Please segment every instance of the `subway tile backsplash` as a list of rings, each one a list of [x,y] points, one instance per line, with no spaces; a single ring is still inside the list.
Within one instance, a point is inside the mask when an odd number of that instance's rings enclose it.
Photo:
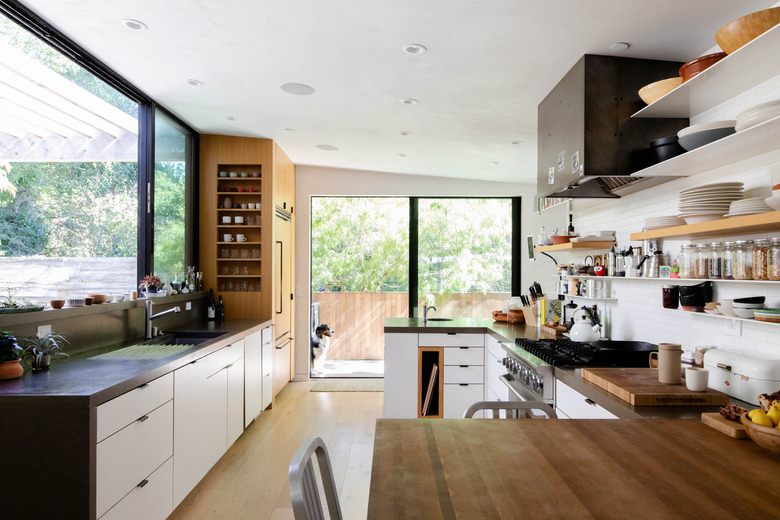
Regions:
[[[700,345],[713,345],[780,359],[780,325],[739,320],[740,333],[732,336],[727,329],[732,320],[683,311],[664,309],[661,302],[661,286],[666,283],[694,284],[693,281],[612,279],[608,282],[611,294],[618,301],[605,304],[611,339],[659,342],[680,342],[686,351]],[[677,179],[615,200],[573,202],[574,225],[581,234],[615,229],[620,247],[641,246],[641,242],[629,242],[630,233],[642,230],[646,217],[677,214],[678,193],[684,189],[716,182],[742,181],[748,196],[770,196],[772,185],[780,183],[780,137],[777,150],[730,165],[717,168],[694,176]],[[690,119],[692,124],[725,119],[735,119],[740,112],[757,104],[780,98],[780,75],[728,101]],[[760,295],[767,296],[767,306],[780,307],[780,282],[715,282],[715,299]],[[677,258],[681,244],[763,237],[780,236],[779,232],[726,236],[716,239],[664,240],[659,244],[672,259]],[[568,262],[581,262],[584,255],[570,254]]]

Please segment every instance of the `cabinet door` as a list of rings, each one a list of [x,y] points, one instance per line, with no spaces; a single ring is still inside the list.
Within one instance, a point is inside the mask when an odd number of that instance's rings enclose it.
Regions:
[[[272,403],[273,397],[273,367],[274,351],[272,331],[271,327],[262,330],[263,341],[262,346],[262,405],[261,410],[265,410]]]
[[[204,425],[209,422],[204,404],[206,394],[207,362],[203,358],[178,369],[174,373],[174,508],[180,503],[208,471],[211,466],[206,453],[206,445],[204,433]]]
[[[290,378],[291,363],[290,354],[290,342],[284,342],[280,345],[279,345],[274,348],[273,370],[273,395],[276,396],[283,387],[289,382]]]
[[[567,417],[573,419],[617,419],[618,417],[597,404],[567,385],[556,379],[556,390],[555,394],[556,410],[561,412]]]
[[[274,217],[273,236],[273,299],[275,335],[277,342],[288,339],[291,334],[291,307],[293,303],[291,297],[292,251],[291,247],[292,223],[280,217]]]
[[[247,336],[244,341],[244,385],[245,397],[244,426],[247,427],[260,413],[263,409],[263,389],[262,385],[263,381],[262,358],[261,331]]]
[[[171,457],[166,462],[140,483],[126,496],[106,513],[100,520],[164,520],[173,512],[172,502],[173,470],[173,458]]]
[[[417,378],[418,334],[394,333],[387,333],[385,337],[385,347],[384,364],[385,368],[384,413],[384,418],[417,418]]]
[[[476,402],[485,400],[484,393],[484,385],[480,384],[444,384],[444,402],[443,406],[444,412],[443,418],[462,418],[467,408]],[[451,367],[445,367],[445,375],[447,369]]]
[[[235,361],[231,366],[226,369],[227,375],[227,413],[226,438],[225,451],[234,443],[243,432],[244,428],[244,380],[245,360],[242,358]]]

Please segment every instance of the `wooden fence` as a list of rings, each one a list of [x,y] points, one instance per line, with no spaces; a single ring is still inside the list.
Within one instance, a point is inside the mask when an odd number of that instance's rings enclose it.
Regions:
[[[372,293],[320,292],[312,294],[312,302],[319,302],[320,324],[328,324],[335,332],[328,355],[328,359],[351,360],[381,360],[384,356],[384,318],[389,317],[409,317],[408,293]],[[490,317],[492,310],[500,309],[509,297],[509,293],[455,293],[457,294],[436,295],[435,301],[436,311],[432,311],[428,316],[451,317]]]

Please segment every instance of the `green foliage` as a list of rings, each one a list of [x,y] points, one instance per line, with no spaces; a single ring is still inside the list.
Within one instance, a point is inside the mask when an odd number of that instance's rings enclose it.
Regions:
[[[156,162],[155,167],[154,252],[154,271],[165,278],[173,279],[173,273],[184,272],[185,254],[185,218],[186,168],[185,162]]]
[[[11,361],[21,358],[23,351],[19,346],[15,337],[8,331],[0,330],[0,362]]]

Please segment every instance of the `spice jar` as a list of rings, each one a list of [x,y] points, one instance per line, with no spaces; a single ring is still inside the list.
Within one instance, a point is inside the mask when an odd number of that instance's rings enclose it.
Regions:
[[[771,238],[768,259],[768,270],[767,275],[769,280],[780,280],[780,238]]]
[[[709,267],[709,278],[714,279],[718,279],[722,278],[722,256],[724,248],[723,243],[715,242],[710,244]]]
[[[721,257],[721,278],[729,280],[734,279],[734,272],[736,261],[736,246],[735,242],[729,242],[724,243],[723,251]]]
[[[709,274],[709,262],[710,258],[709,253],[710,246],[707,244],[698,244],[696,247],[695,278],[704,279],[708,278]]]
[[[679,276],[682,278],[695,278],[695,259],[696,261],[695,246],[692,244],[686,244],[681,246],[681,252],[678,260],[679,272]]]
[[[662,300],[664,308],[673,309],[677,309],[679,304],[679,285],[663,285],[662,290]]]
[[[769,247],[769,240],[765,239],[759,239],[754,242],[753,259],[753,280],[766,280],[767,278],[768,259]]]
[[[741,280],[749,280],[753,278],[753,272],[752,267],[753,263],[753,242],[748,240],[749,241],[736,241],[736,260],[734,272],[734,278]]]

